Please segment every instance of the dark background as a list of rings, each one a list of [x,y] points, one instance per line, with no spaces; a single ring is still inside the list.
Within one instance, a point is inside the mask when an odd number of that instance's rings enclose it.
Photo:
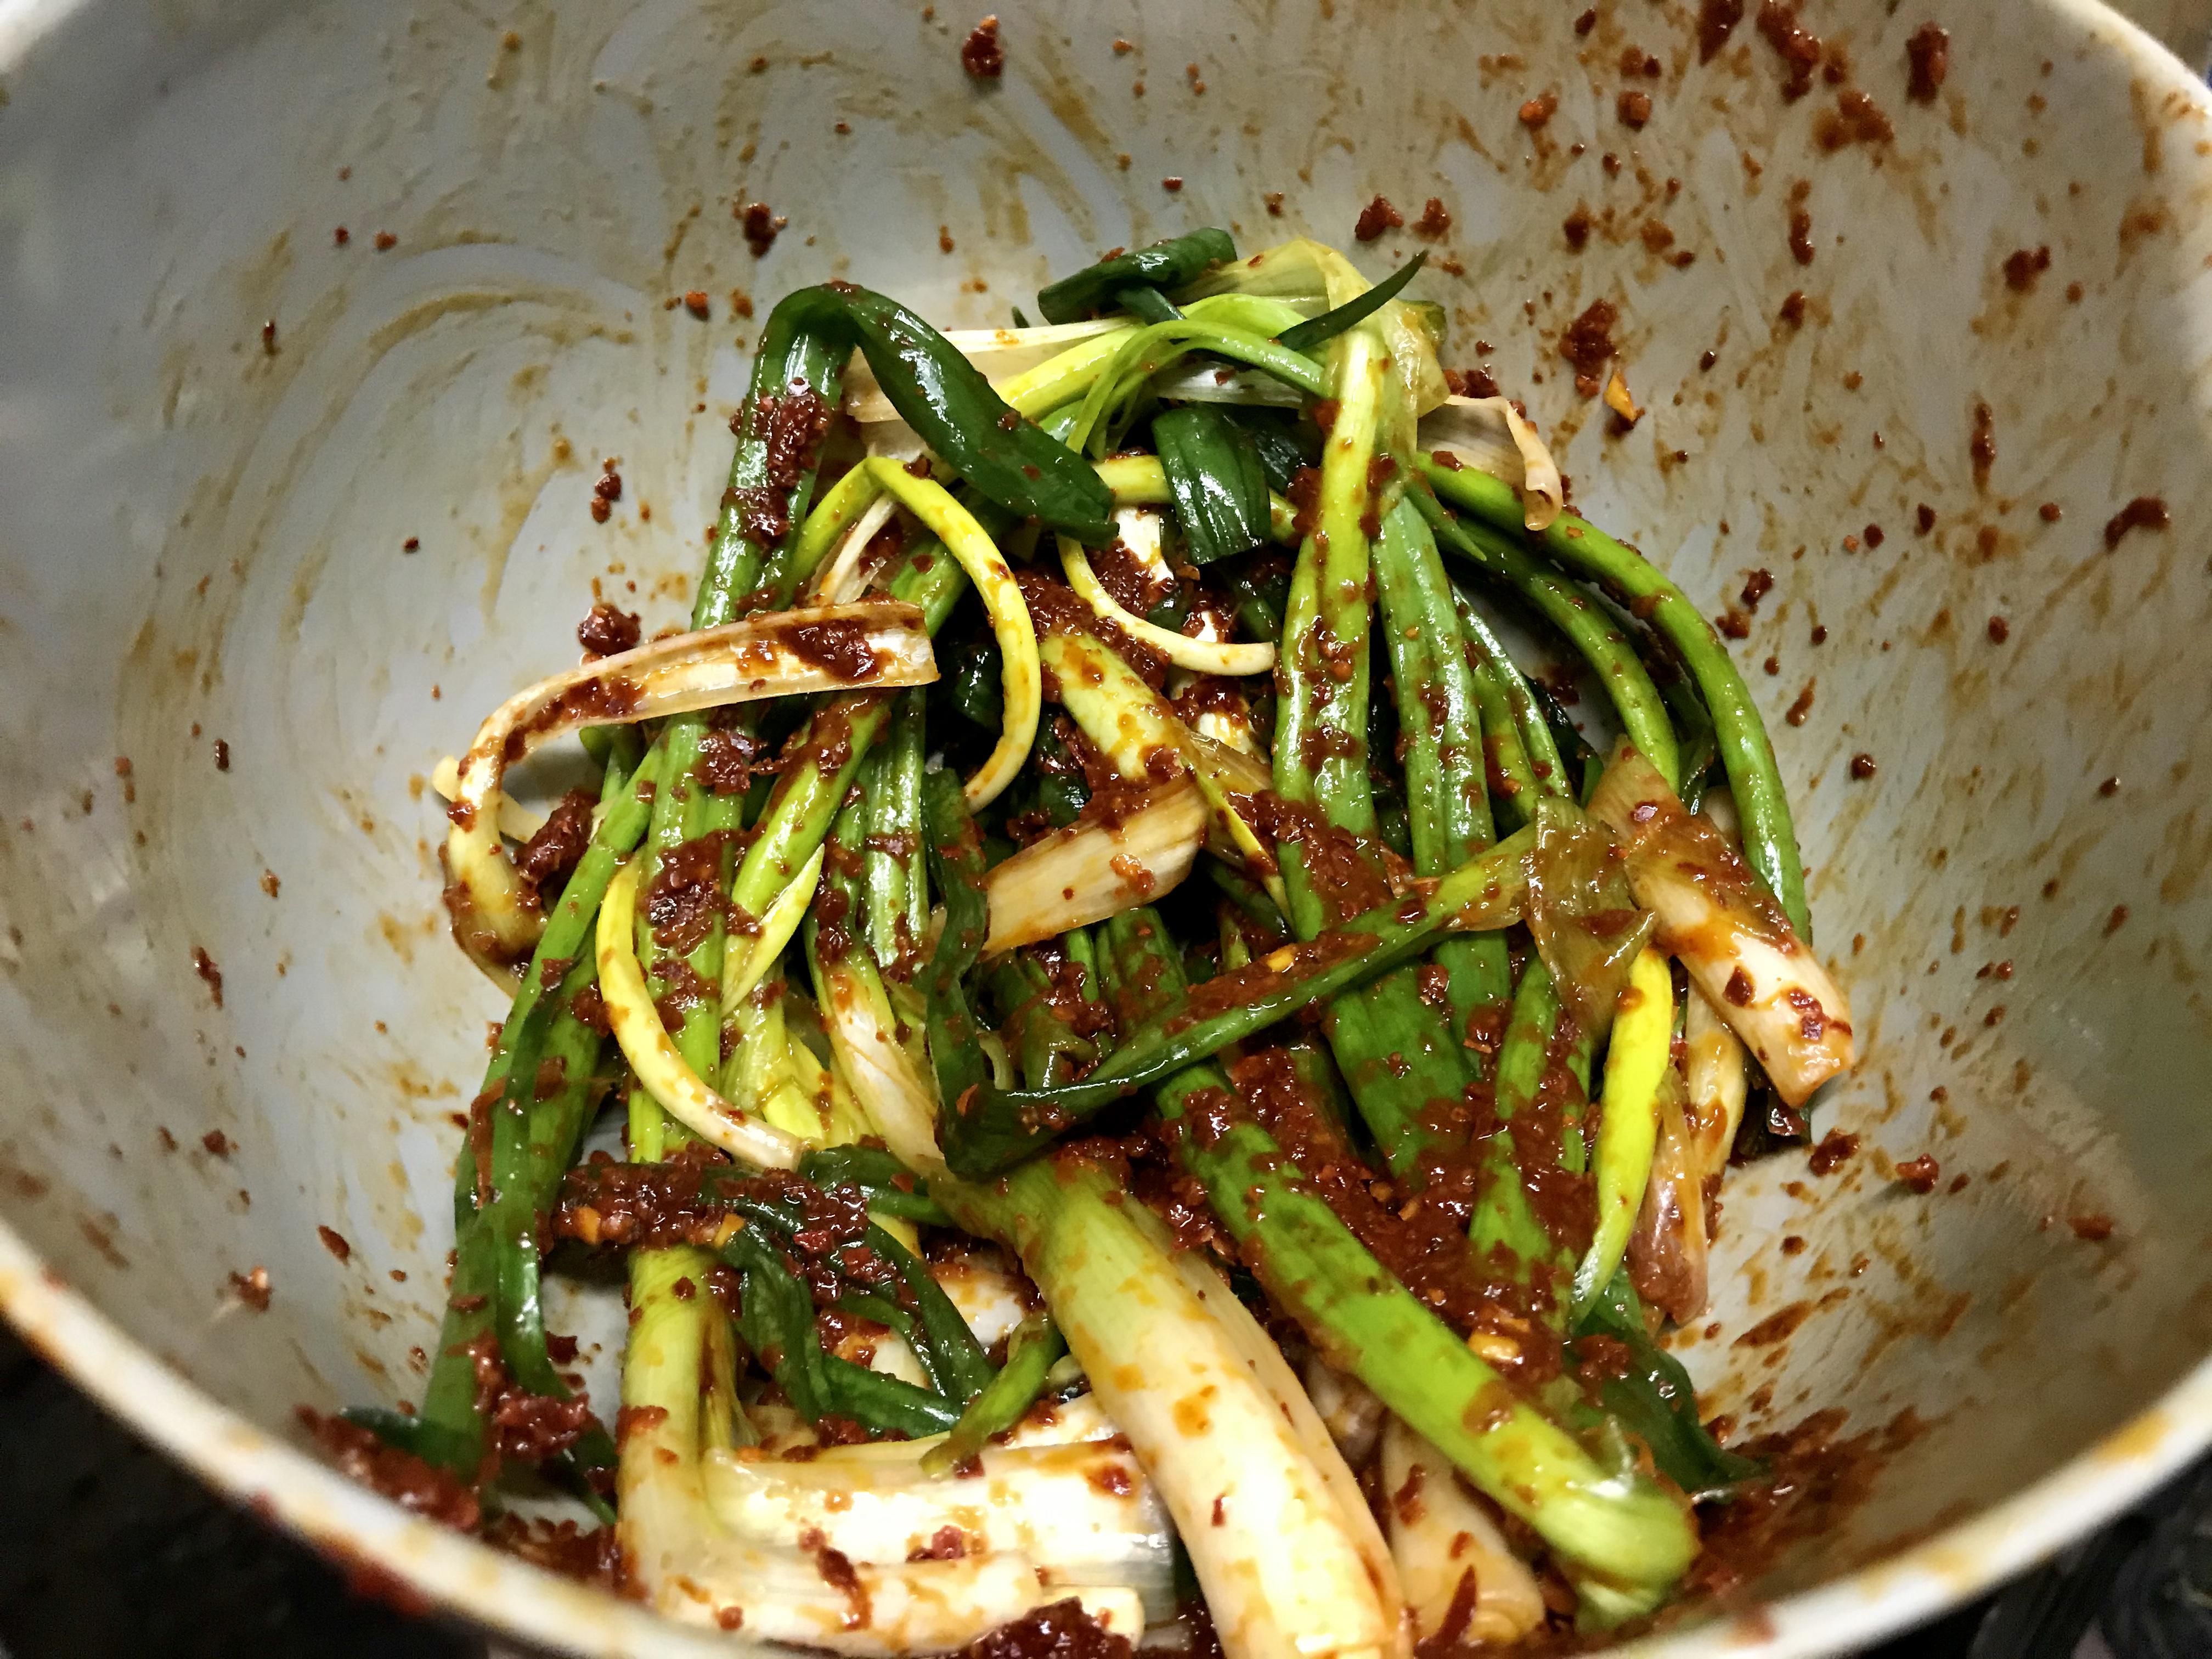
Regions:
[[[0,1659],[486,1659],[483,1639],[442,1620],[413,1619],[350,1591],[341,1571],[217,1498],[84,1399],[0,1328]],[[2206,1659],[2212,1655],[2212,1464],[2208,1462],[2064,1559],[1996,1597],[1887,1646],[1869,1659]]]

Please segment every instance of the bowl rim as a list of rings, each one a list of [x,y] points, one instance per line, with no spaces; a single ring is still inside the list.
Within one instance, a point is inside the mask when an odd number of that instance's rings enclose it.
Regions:
[[[555,1652],[623,1659],[645,1654],[705,1659],[766,1650],[744,1634],[703,1631],[551,1573],[415,1514],[348,1478],[293,1442],[248,1422],[128,1335],[0,1217],[0,1312],[33,1351],[115,1417],[226,1497],[355,1572],[358,1586],[414,1612],[435,1608]],[[1700,1659],[1721,1645],[1746,1659],[1812,1659],[1858,1650],[1966,1602],[2041,1562],[2124,1510],[2212,1447],[2212,1355],[2208,1355],[2151,1404],[2045,1476],[1983,1511],[1830,1583],[1608,1650],[1624,1659]],[[2166,90],[2212,109],[2205,82],[2146,30],[2100,0],[2042,0]],[[89,0],[0,0],[0,64],[11,68]]]

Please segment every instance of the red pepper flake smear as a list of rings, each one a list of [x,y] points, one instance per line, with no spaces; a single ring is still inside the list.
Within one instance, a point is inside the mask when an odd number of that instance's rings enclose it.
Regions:
[[[228,1280],[231,1289],[241,1302],[256,1311],[266,1311],[270,1304],[271,1291],[270,1278],[265,1267],[257,1264],[246,1273],[230,1273]]]
[[[1909,67],[1908,94],[1913,100],[1932,104],[1948,74],[1949,37],[1947,31],[1932,21],[1922,25],[1905,42]]]
[[[1533,131],[1540,130],[1547,124],[1557,107],[1559,102],[1557,94],[1547,92],[1525,100],[1519,108],[1518,118],[1521,124]]]
[[[1858,1137],[1838,1131],[1831,1131],[1813,1151],[1808,1158],[1808,1167],[1812,1174],[1822,1177],[1832,1173],[1856,1153],[1859,1145]]]
[[[2112,1237],[2115,1225],[2112,1218],[2100,1212],[2069,1216],[2067,1224],[2076,1237],[2086,1242],[2101,1242]]]
[[[1708,62],[1723,49],[1733,30],[1741,20],[1744,9],[1743,0],[1701,0],[1698,22],[1697,35],[1700,64]]]
[[[766,255],[787,222],[786,216],[775,215],[767,204],[756,201],[744,204],[733,210],[733,216],[740,222],[744,236],[753,256],[757,259]]]
[[[1924,1195],[1933,1191],[1941,1176],[1940,1164],[1932,1156],[1923,1155],[1898,1164],[1895,1171],[1898,1181],[1913,1192]]]
[[[1354,235],[1360,242],[1370,242],[1376,240],[1388,230],[1403,226],[1403,217],[1386,197],[1377,194],[1361,211],[1355,224]]]
[[[978,79],[994,80],[1002,77],[1006,59],[1000,37],[1000,24],[996,15],[984,16],[963,41],[960,54],[963,68],[969,76]]]
[[[1654,105],[1649,94],[1639,89],[1621,91],[1617,100],[1617,114],[1620,120],[1632,130],[1640,130],[1648,123]]]
[[[455,1475],[384,1441],[370,1431],[337,1417],[326,1417],[302,1406],[297,1409],[298,1419],[340,1471],[409,1510],[465,1532],[474,1531],[482,1516],[477,1493]]]
[[[1440,240],[1449,234],[1452,222],[1452,216],[1440,198],[1432,197],[1426,199],[1422,213],[1411,227],[1415,234],[1426,240]]]
[[[1808,264],[1813,262],[1815,252],[1811,240],[1812,216],[1806,204],[1810,193],[1809,180],[1801,179],[1793,183],[1789,192],[1790,210],[1788,243],[1793,257],[1799,264]]]
[[[638,646],[641,637],[641,623],[638,615],[623,611],[611,603],[597,601],[575,631],[580,644],[586,652],[599,656],[614,655]]]
[[[1794,101],[1810,90],[1814,71],[1825,52],[1822,41],[1800,25],[1796,5],[1781,3],[1779,0],[1763,0],[1757,18],[1757,27],[1782,59],[1785,73],[1782,89],[1785,101]]]
[[[1969,448],[1973,477],[1977,491],[1986,491],[1996,453],[1992,410],[1985,402],[1978,402],[1974,409]]]
[[[1815,125],[1815,137],[1824,149],[1833,152],[1855,143],[1873,145],[1889,143],[1894,137],[1893,125],[1868,93],[1848,88],[1838,93],[1836,110],[1822,113]]]
[[[380,231],[374,236],[374,246],[378,252],[387,251],[397,245],[398,240],[395,234],[388,232]]]
[[[683,302],[685,307],[694,317],[706,321],[710,316],[710,305],[709,297],[704,290],[688,290],[684,296]]]
[[[610,520],[613,503],[620,500],[623,493],[623,482],[618,471],[619,459],[610,457],[604,460],[602,476],[594,482],[589,506],[591,516],[595,522],[604,524]]]
[[[1854,755],[1849,763],[1849,775],[1855,781],[1865,781],[1874,777],[1877,771],[1877,763],[1870,754],[1863,751]]]
[[[2039,275],[2050,268],[2051,258],[2048,246],[2041,246],[2033,251],[2024,248],[2015,251],[2004,260],[2002,269],[2007,286],[2015,292],[2025,293],[2033,291]]]
[[[1986,630],[1990,643],[2002,645],[2009,637],[2009,623],[2002,616],[1993,615],[1989,619]]]
[[[203,947],[194,945],[190,952],[192,969],[207,987],[215,1006],[219,1008],[223,1006],[223,975],[219,967]]]
[[[957,1659],[1129,1659],[1133,1650],[1130,1639],[1098,1624],[1072,1598],[1036,1608],[987,1633],[963,1650]],[[1188,1650],[1195,1656],[1206,1651],[1194,1641]]]
[[[2138,496],[2131,501],[2106,523],[2104,532],[2105,542],[2108,550],[2116,549],[2123,538],[2131,530],[2141,528],[2164,531],[2171,526],[2170,513],[2161,496]]]
[[[492,1547],[556,1575],[617,1594],[634,1594],[623,1577],[622,1553],[614,1527],[583,1528],[574,1520],[552,1521],[542,1516],[526,1518],[509,1511],[495,1517],[483,1528],[483,1540]],[[722,1609],[722,1614],[741,1615],[741,1608]],[[739,1624],[724,1622],[723,1628],[738,1628]]]
[[[1925,1431],[1926,1425],[1908,1407],[1881,1428],[1845,1438],[1846,1413],[1832,1407],[1779,1434],[1760,1437],[1733,1448],[1768,1465],[1769,1473],[1729,1503],[1709,1507],[1701,1513],[1701,1550],[1683,1585],[1687,1596],[1731,1597],[1765,1574],[1785,1553],[1807,1540],[1834,1537],[1869,1494],[1878,1474]]]
[[[352,1252],[350,1243],[343,1236],[327,1225],[319,1224],[316,1231],[321,1243],[332,1256],[341,1262],[349,1261]]]
[[[1601,374],[1617,353],[1610,331],[1619,319],[1617,310],[1608,301],[1595,300],[1577,316],[1560,337],[1559,354],[1575,367],[1577,391],[1585,398],[1596,396],[1601,387]]]

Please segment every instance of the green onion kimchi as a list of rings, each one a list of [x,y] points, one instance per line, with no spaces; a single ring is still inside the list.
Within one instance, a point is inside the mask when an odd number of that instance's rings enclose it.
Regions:
[[[1520,405],[1443,368],[1444,324],[1416,259],[1372,285],[1340,252],[1304,240],[1247,255],[1209,229],[1099,262],[1038,295],[1042,325],[942,332],[892,298],[839,282],[790,293],[765,320],[689,629],[657,636],[603,601],[581,627],[582,664],[515,693],[445,769],[447,897],[456,940],[511,999],[457,1159],[451,1295],[419,1402],[311,1420],[341,1465],[423,1510],[703,1627],[850,1655],[1099,1653],[1210,1632],[1229,1659],[1319,1659],[1604,1642],[1741,1580],[1743,1516],[1771,1513],[1797,1448],[1723,1445],[1660,1336],[1706,1309],[1717,1189],[1729,1159],[1802,1138],[1809,1097],[1854,1063],[1850,1008],[1814,953],[1790,808],[1759,712],[1705,613],[1639,552],[1570,512],[1561,472]],[[547,1329],[548,1276],[620,1281],[628,1308],[617,1398],[587,1398],[572,1340]],[[549,747],[598,778],[540,814],[507,797],[509,769]]]

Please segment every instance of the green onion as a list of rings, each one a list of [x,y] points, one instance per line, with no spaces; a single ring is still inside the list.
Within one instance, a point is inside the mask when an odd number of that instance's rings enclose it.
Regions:
[[[1122,289],[1142,285],[1168,291],[1184,286],[1216,266],[1237,258],[1235,243],[1228,232],[1210,227],[1102,260],[1042,289],[1036,297],[1040,313],[1048,324],[1079,321],[1117,301]]]
[[[1240,429],[1258,452],[1269,483],[1275,491],[1287,491],[1299,470],[1317,464],[1319,453],[1309,427],[1300,426],[1291,411],[1212,404],[1222,416]]]
[[[1194,404],[1156,415],[1152,425],[1153,441],[1174,499],[1189,562],[1199,567],[1248,550],[1268,538],[1270,522],[1267,475],[1260,452],[1249,435],[1220,410]]]
[[[1429,1439],[1486,1495],[1532,1527],[1571,1566],[1607,1584],[1608,1609],[1620,1616],[1654,1607],[1696,1554],[1696,1536],[1685,1505],[1655,1483],[1632,1473],[1607,1471],[1569,1434],[1520,1397],[1361,1244],[1266,1130],[1233,1110],[1220,1122],[1227,1079],[1209,1061],[1181,1073],[1158,1092],[1158,1107],[1185,1167],[1206,1186],[1216,1214],[1245,1252],[1271,1297],[1297,1319],[1322,1352],[1341,1357],[1391,1410]],[[1162,992],[1178,988],[1181,975],[1157,916],[1139,910],[1110,923],[1119,993],[1133,970]],[[1212,1121],[1202,1130],[1190,1120],[1202,1108]]]
[[[797,1173],[815,1184],[827,1188],[842,1185],[856,1186],[865,1194],[870,1211],[935,1226],[951,1225],[950,1218],[929,1195],[919,1178],[888,1151],[856,1145],[817,1148],[801,1157]]]
[[[985,1028],[971,1008],[964,982],[988,935],[988,902],[983,884],[984,860],[981,841],[956,776],[947,771],[927,773],[923,786],[923,823],[933,875],[946,910],[943,933],[921,980],[927,1018],[927,1045],[945,1115],[957,1118],[975,1095],[991,1086],[991,1067],[980,1040]]]
[[[1094,545],[1111,538],[1111,495],[1092,470],[1078,456],[1012,410],[963,354],[919,316],[881,295],[843,283],[800,290],[784,303],[799,303],[811,326],[826,337],[857,345],[892,405],[937,458],[982,495],[1018,518],[1035,518]]]
[[[1009,1338],[1006,1361],[991,1382],[972,1400],[946,1439],[924,1455],[923,1470],[933,1474],[948,1474],[981,1452],[993,1437],[1014,1429],[1044,1392],[1048,1373],[1067,1347],[1048,1310],[1038,1310],[1026,1316]]]
[[[1118,289],[1115,295],[1115,302],[1124,310],[1145,322],[1158,322],[1177,319],[1183,313],[1156,288],[1140,285]]]
[[[1452,872],[1425,899],[1412,895],[1358,917],[1303,945],[1286,946],[1256,962],[1232,979],[1214,981],[1175,998],[1139,1028],[1126,1031],[1115,1051],[1083,1080],[1058,1089],[1003,1090],[994,1086],[970,1039],[955,1036],[944,1045],[955,1068],[950,1087],[942,1060],[939,1068],[945,1112],[939,1131],[945,1158],[956,1174],[975,1180],[1000,1173],[1104,1106],[1177,1073],[1310,1004],[1330,997],[1421,952],[1449,929],[1500,928],[1519,915],[1523,860],[1534,841],[1525,830]],[[945,940],[931,970],[956,954],[950,918]],[[937,1014],[932,1005],[932,1053],[938,1054]]]
[[[1702,694],[1715,724],[1717,743],[1742,822],[1745,859],[1780,902],[1801,939],[1813,939],[1792,817],[1768,734],[1744,680],[1711,623],[1673,581],[1637,551],[1577,517],[1564,514],[1541,533],[1545,551],[1554,562],[1577,574],[1603,584],[1668,641]],[[1435,488],[1455,504],[1503,529],[1519,526],[1522,508],[1511,486],[1468,468],[1454,472],[1423,459],[1423,471]]]
[[[1425,250],[1387,279],[1350,301],[1280,333],[1279,343],[1293,350],[1306,351],[1343,333],[1376,312],[1406,288],[1425,264],[1427,255]]]
[[[1576,1328],[1576,1340],[1597,1335],[1611,1337],[1626,1347],[1631,1367],[1625,1375],[1607,1376],[1599,1391],[1603,1407],[1645,1442],[1660,1472],[1698,1503],[1721,1498],[1764,1471],[1760,1462],[1723,1449],[1698,1419],[1693,1383],[1682,1364],[1652,1340],[1639,1302],[1624,1270],[1584,1310]]]

